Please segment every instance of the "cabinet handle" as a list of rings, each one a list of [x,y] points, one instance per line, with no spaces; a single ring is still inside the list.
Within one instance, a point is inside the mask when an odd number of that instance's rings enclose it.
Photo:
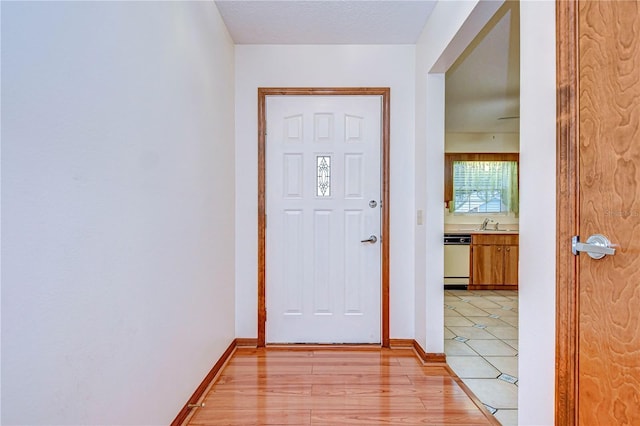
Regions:
[[[510,251],[510,247],[509,249],[507,246],[506,251]]]
[[[497,251],[501,251],[502,249],[503,248],[499,247],[498,246]]]

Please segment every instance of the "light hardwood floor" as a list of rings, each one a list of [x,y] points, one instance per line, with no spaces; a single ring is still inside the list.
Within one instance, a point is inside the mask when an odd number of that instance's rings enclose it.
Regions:
[[[422,364],[412,349],[346,348],[238,348],[204,398],[205,407],[197,408],[188,425],[286,425],[338,425],[342,424],[391,425],[482,425],[499,424],[481,405],[470,398],[445,364]]]

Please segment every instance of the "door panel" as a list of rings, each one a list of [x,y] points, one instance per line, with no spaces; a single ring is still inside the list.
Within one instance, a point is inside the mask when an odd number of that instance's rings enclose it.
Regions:
[[[381,312],[380,219],[381,183],[380,178],[381,96],[268,96],[266,102],[267,131],[266,144],[266,208],[267,218],[266,241],[266,300],[267,312],[266,339],[270,343],[379,343],[381,339]],[[378,240],[373,243],[362,243],[372,235]]]
[[[502,246],[488,245],[475,245],[472,247],[473,253],[473,284],[495,285],[502,284],[502,273],[503,259]]]
[[[504,285],[518,285],[518,268],[519,250],[519,246],[515,245],[509,245],[505,246],[504,269]]]
[[[578,258],[578,386],[577,399],[579,424],[610,425],[640,425],[640,113],[640,12],[636,1],[585,1],[579,3],[579,175],[579,201],[578,228],[582,242],[591,234],[602,233],[618,245],[616,254],[596,261],[583,253]]]

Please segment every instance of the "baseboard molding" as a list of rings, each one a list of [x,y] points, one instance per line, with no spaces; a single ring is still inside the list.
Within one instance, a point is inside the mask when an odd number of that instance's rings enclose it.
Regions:
[[[446,363],[446,355],[443,353],[427,353],[420,345],[416,340],[413,340],[412,343],[413,348],[421,360],[426,363]]]
[[[211,384],[218,373],[230,358],[239,344],[238,340],[244,341],[252,339],[234,339],[197,388],[171,424],[171,426],[181,426],[191,413],[193,408],[188,405],[197,404],[200,399]]]
[[[432,363],[446,363],[446,354],[444,353],[426,353],[425,356],[426,354],[425,362]]]
[[[236,343],[236,347],[257,347],[257,338],[237,338],[235,339]]]
[[[413,348],[413,347],[415,340],[413,339],[389,339],[389,344],[390,348]]]
[[[414,339],[390,339],[390,348],[410,348],[414,349],[416,353],[421,360],[426,363],[446,363],[446,355],[443,353],[429,353],[425,352],[418,342]]]

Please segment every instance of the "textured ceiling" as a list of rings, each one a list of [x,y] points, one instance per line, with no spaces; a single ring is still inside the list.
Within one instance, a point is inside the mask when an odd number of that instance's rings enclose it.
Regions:
[[[380,1],[358,0],[354,1],[344,0],[319,1],[309,0],[261,1],[247,0],[216,0],[216,4],[231,35],[236,44],[415,44],[437,0],[386,0]]]

